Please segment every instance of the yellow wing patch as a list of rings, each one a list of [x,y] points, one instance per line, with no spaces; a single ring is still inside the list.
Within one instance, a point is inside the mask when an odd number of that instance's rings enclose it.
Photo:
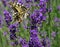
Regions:
[[[10,5],[14,12],[13,15],[14,13],[14,21],[17,21],[21,23],[22,22],[24,17],[26,18],[28,14],[27,11],[28,13],[28,8],[25,7],[25,6],[15,2],[13,3],[14,2],[9,2]]]

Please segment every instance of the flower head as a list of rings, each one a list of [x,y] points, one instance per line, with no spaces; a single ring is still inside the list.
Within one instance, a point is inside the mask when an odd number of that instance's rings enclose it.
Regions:
[[[17,38],[16,34],[10,33],[10,38],[11,40],[15,40]]]
[[[5,19],[7,26],[9,26],[12,20],[12,16],[10,14],[7,10],[4,10],[4,13],[3,11]]]
[[[26,3],[32,2],[32,0],[26,0]]]
[[[7,32],[3,32],[3,35],[6,36],[7,34]]]
[[[25,39],[21,38],[18,40],[20,42],[18,43],[22,45],[22,47],[29,47],[27,41]]]
[[[51,46],[50,41],[51,40],[47,37],[43,39],[41,40],[43,40],[42,43],[44,47],[50,47]]]
[[[38,2],[40,0],[34,0],[34,2]]]
[[[51,35],[53,38],[56,37],[56,32],[53,31],[51,34]]]
[[[35,10],[33,14],[30,16],[31,20],[31,23],[34,25],[39,24],[44,20],[46,20],[46,17],[44,16],[43,15],[40,11],[41,10]]]
[[[12,42],[11,41],[10,45],[14,46],[18,45],[18,42],[16,41]]]
[[[17,32],[18,24],[19,23],[13,23],[15,24],[11,24],[9,27],[9,29],[10,33],[14,33]]]
[[[2,0],[3,5],[6,7],[7,3],[7,0]]]
[[[58,8],[56,9],[60,10],[60,5],[56,7]]]
[[[11,24],[9,27],[10,37],[11,40],[15,40],[17,38],[16,33],[18,30],[17,31],[18,26],[18,23],[13,23],[15,24]]]
[[[39,39],[38,34],[37,27],[35,26],[31,28],[34,28],[30,30],[30,38],[29,43],[29,47],[41,47],[42,45],[42,44]]]

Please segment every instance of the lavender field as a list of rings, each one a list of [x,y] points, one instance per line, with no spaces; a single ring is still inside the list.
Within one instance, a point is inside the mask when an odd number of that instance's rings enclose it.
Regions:
[[[60,0],[0,0],[0,47],[60,47]]]

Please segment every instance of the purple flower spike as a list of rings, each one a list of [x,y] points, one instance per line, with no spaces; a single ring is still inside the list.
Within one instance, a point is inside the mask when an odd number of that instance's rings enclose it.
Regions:
[[[34,2],[37,2],[41,0],[39,0],[34,0]]]
[[[23,47],[29,47],[28,44],[25,39],[21,38],[18,40],[19,44],[23,45],[21,46]]]
[[[32,2],[32,0],[26,0],[26,3]]]
[[[11,42],[10,45],[15,46],[15,43],[13,42]]]
[[[60,10],[60,5],[56,8],[59,10]]]
[[[8,27],[12,21],[12,17],[8,11],[7,10],[3,10],[5,11],[3,12],[5,17],[5,20]]]
[[[11,40],[15,40],[17,38],[16,33],[18,30],[17,31],[18,26],[18,23],[13,23],[15,24],[11,24],[9,27],[10,37]]]
[[[42,21],[46,20],[46,17],[42,15],[44,14],[39,11],[41,10],[35,10],[33,14],[30,16],[31,20],[31,23],[34,25],[42,23]]]
[[[38,35],[37,27],[35,26],[31,26],[30,35],[29,47],[42,47],[42,43],[40,41]]]
[[[3,35],[6,36],[7,34],[7,32],[3,32]]]
[[[18,43],[16,40],[15,42],[11,42],[10,45],[14,46],[13,47],[19,44]]]
[[[18,3],[23,4],[24,2],[22,0],[18,0]]]
[[[46,38],[42,39],[43,40],[42,43],[44,47],[51,47],[50,40],[47,36]]]
[[[51,35],[53,38],[56,37],[56,32],[52,32]]]
[[[2,0],[3,5],[6,7],[7,5],[7,0]]]
[[[17,38],[16,34],[14,34],[10,33],[10,38],[11,40],[15,40]]]
[[[18,27],[18,23],[13,23],[15,24],[11,24],[9,27],[9,29],[10,33],[14,33],[18,31],[17,29]]]
[[[57,17],[55,17],[54,20],[54,22],[60,22],[60,19]]]

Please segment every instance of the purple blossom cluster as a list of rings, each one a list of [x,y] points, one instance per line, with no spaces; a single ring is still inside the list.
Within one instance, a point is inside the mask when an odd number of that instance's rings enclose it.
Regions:
[[[10,42],[10,46],[11,44],[13,47],[17,47],[15,46],[18,45],[18,42],[16,41],[14,42]]]
[[[15,24],[11,24],[9,27],[10,37],[11,40],[15,40],[17,38],[16,33],[18,30],[17,31],[18,26],[18,23],[13,23]]]
[[[44,14],[40,13],[40,10],[35,10],[34,13],[29,17],[31,18],[31,22],[33,25],[40,24],[47,19],[46,18],[46,17],[42,15]]]
[[[4,10],[3,15],[4,13],[4,18],[6,22],[6,25],[9,26],[10,26],[10,24],[12,21],[12,17],[8,11],[6,10]]]
[[[34,0],[34,2],[37,2],[41,0],[39,0]]]
[[[55,38],[57,33],[53,31],[51,34],[52,37]]]
[[[60,18],[56,17],[54,19],[54,24],[55,22],[54,26],[59,27],[60,27]]]
[[[51,47],[50,39],[47,37],[45,38],[43,38],[42,41],[42,45],[45,47]]]
[[[32,0],[26,0],[26,3],[32,2]]]
[[[44,14],[47,12],[46,3],[47,3],[46,0],[40,0],[40,4],[39,2],[40,7],[40,11],[43,15]]]
[[[49,41],[46,40],[47,38],[45,40],[41,41],[40,40],[38,36],[38,30],[36,26],[37,24],[41,24],[42,22],[46,20],[46,16],[43,15],[45,15],[47,11],[46,4],[47,3],[46,0],[40,0],[39,6],[40,4],[40,9],[39,10],[35,10],[31,16],[30,15],[31,21],[31,26],[32,24],[30,31],[30,36],[29,47],[50,47],[50,41],[48,40]],[[47,42],[46,43],[46,41],[47,41]]]
[[[40,24],[44,21],[46,20],[46,16],[45,15],[47,11],[46,4],[47,3],[46,0],[40,0],[39,7],[40,5],[40,9],[39,10],[35,10],[31,16],[30,15],[31,21],[31,22],[33,25]]]
[[[41,43],[39,38],[38,35],[38,31],[36,26],[31,26],[30,32],[30,36],[29,47],[42,47],[42,43]]]
[[[60,5],[59,6],[58,4],[57,9],[60,10]]]
[[[7,0],[2,0],[3,5],[6,7],[7,5]]]
[[[28,43],[25,39],[21,38],[19,38],[18,43],[22,45],[22,47],[29,47]]]

